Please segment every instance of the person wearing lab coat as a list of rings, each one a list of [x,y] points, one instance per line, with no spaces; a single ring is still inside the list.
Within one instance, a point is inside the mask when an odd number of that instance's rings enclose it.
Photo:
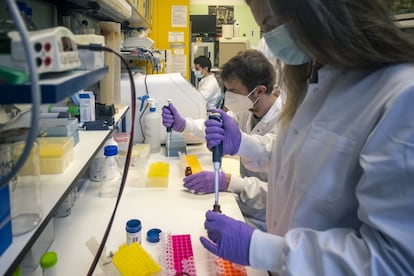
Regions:
[[[278,134],[270,153],[260,142],[260,136],[252,137],[240,132],[229,116],[222,112],[223,128],[213,120],[206,120],[206,141],[210,149],[223,141],[224,154],[237,154],[256,163],[257,168],[269,168],[266,221],[268,234],[222,214],[207,211],[205,225],[208,237],[200,237],[201,243],[212,253],[236,263],[268,271],[276,275],[414,275],[414,119],[414,43],[409,36],[397,27],[385,6],[385,1],[366,0],[320,1],[290,0],[250,1],[250,5],[266,5],[280,24],[264,35],[270,50],[285,63],[282,84],[287,96],[280,115]]]
[[[215,76],[213,72],[211,72],[211,62],[209,58],[205,56],[198,56],[193,60],[194,66],[194,73],[195,77],[199,80],[197,85],[197,89],[202,96],[206,101],[207,110],[214,108],[216,108],[218,103],[221,96],[221,89]]]
[[[225,107],[229,109],[228,113],[242,131],[249,135],[258,135],[263,137],[262,141],[270,147],[277,131],[277,122],[282,103],[278,95],[278,91],[273,91],[275,73],[271,64],[260,51],[252,49],[240,52],[223,65],[221,73],[221,78],[227,90],[224,101]],[[233,192],[238,195],[238,202],[243,215],[249,224],[262,230],[266,230],[265,217],[267,182],[267,172],[260,172],[248,170],[244,165],[244,158],[240,159],[240,176],[222,173],[220,175],[220,190]],[[170,104],[169,108],[164,107],[162,113],[164,126],[168,127],[172,125],[176,131],[180,131],[187,135],[199,137],[204,139],[204,119],[182,118],[174,106]],[[214,192],[214,173],[204,171],[200,173],[191,175],[184,178],[184,186],[198,193],[209,193]]]

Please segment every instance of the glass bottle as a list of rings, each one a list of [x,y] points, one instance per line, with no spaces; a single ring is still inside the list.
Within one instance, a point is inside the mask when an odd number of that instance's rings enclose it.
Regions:
[[[89,167],[89,176],[91,180],[96,181],[102,181],[103,177],[102,173],[104,173],[101,168],[102,168],[104,160],[105,160],[104,152],[104,148],[109,145],[113,145],[118,146],[118,144],[112,136],[111,138],[110,138],[106,141],[104,145],[95,156],[92,160]]]
[[[104,153],[105,159],[101,168],[101,175],[102,177],[100,191],[100,195],[103,197],[113,197],[117,196],[119,190],[121,178],[121,170],[118,158],[118,147],[114,145],[109,145],[104,147]]]
[[[24,165],[9,183],[12,230],[13,236],[23,234],[35,228],[41,219],[43,208],[41,202],[40,171],[39,148],[36,142],[32,145],[31,152]],[[23,151],[28,132],[28,128],[17,128],[1,131],[0,134],[0,175],[4,176],[9,173],[19,159]]]

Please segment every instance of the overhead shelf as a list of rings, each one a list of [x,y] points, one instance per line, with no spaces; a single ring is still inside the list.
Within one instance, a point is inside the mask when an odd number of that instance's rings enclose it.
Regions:
[[[62,2],[66,4],[65,8],[75,8],[71,4],[86,10],[88,16],[96,18],[100,20],[107,20],[115,22],[123,23],[128,22],[129,26],[137,28],[138,27],[142,27],[146,29],[150,27],[149,21],[145,18],[145,15],[141,14],[134,5],[129,2],[125,0],[96,0],[92,1],[76,0],[67,0]],[[49,1],[54,1],[52,0],[46,0]]]
[[[68,72],[63,75],[59,75],[59,77],[45,79],[41,79],[39,83],[41,87],[41,103],[56,103],[75,93],[96,83],[104,77],[108,72],[108,67],[103,67],[98,69],[90,71],[82,70],[77,70]],[[4,104],[25,103],[32,103],[31,94],[31,83],[18,85],[6,84],[0,84],[0,103]]]

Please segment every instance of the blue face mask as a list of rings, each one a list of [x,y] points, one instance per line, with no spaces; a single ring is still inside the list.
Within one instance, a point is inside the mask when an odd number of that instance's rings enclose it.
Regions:
[[[204,77],[203,76],[203,75],[201,71],[195,70],[194,73],[195,77],[199,79]]]
[[[303,52],[291,36],[288,29],[284,23],[271,31],[264,34],[264,38],[269,48],[274,55],[286,64],[293,65],[299,65],[304,64],[310,61],[312,59],[304,52]]]

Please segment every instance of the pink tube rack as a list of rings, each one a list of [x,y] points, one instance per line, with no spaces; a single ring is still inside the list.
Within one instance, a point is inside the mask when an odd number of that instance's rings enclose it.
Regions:
[[[196,276],[196,270],[190,235],[189,234],[177,235],[173,235],[167,234],[166,236],[162,237],[161,241],[165,247],[163,259],[161,263],[163,275],[183,275]]]

